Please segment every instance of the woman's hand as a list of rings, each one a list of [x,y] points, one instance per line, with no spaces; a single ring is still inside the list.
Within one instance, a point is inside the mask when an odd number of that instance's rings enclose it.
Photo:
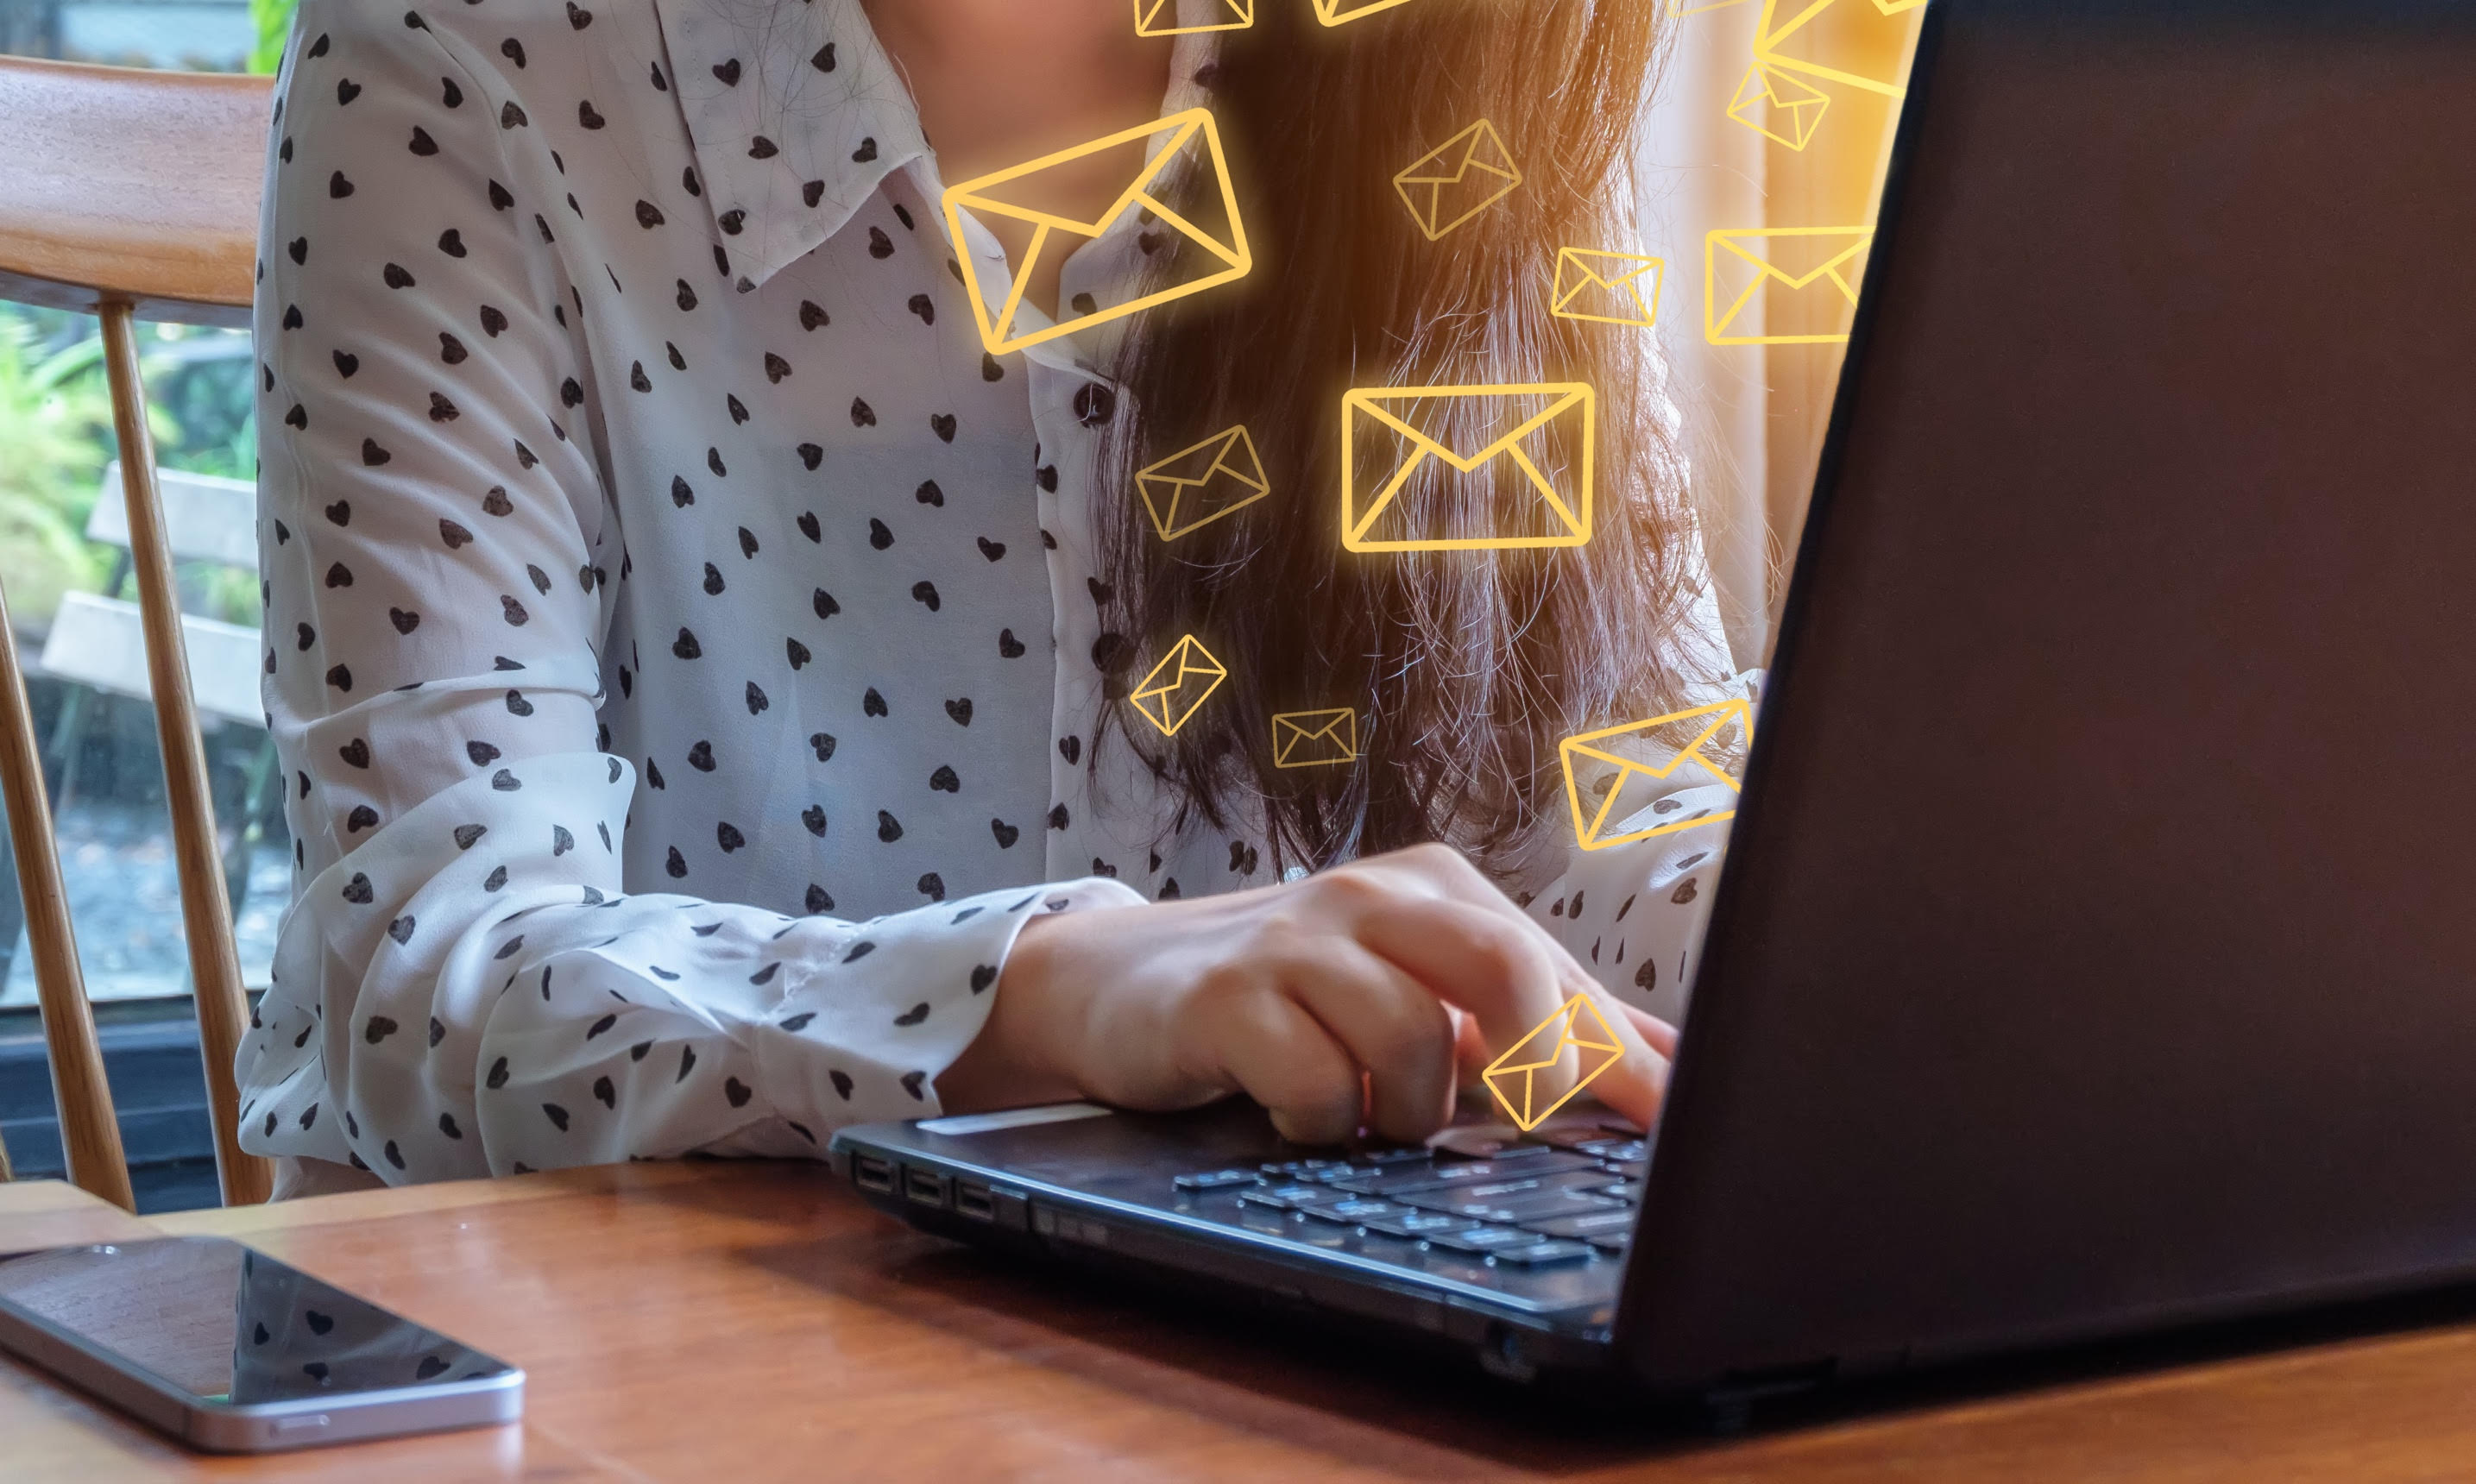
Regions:
[[[1509,1049],[1578,993],[1590,996],[1624,1049],[1621,1061],[1590,1085],[1615,1110],[1645,1124],[1657,1111],[1676,1039],[1672,1028],[1614,1000],[1560,945],[1449,847],[1427,845],[1352,863],[1290,883],[1142,908],[1040,916],[1025,926],[1003,970],[987,1027],[937,1083],[942,1103],[954,1111],[1079,1098],[1151,1111],[1188,1108],[1241,1091],[1267,1108],[1283,1137],[1309,1144],[1341,1142],[1363,1125],[1393,1140],[1419,1141],[1451,1120],[1458,1076]],[[1569,1051],[1542,1077],[1540,1095],[1550,1101],[1573,1084],[1578,1059]]]

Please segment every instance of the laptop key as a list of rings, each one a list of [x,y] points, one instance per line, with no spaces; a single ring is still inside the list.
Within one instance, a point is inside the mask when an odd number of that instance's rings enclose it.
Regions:
[[[1639,1139],[1624,1140],[1608,1139],[1574,1145],[1575,1151],[1613,1162],[1623,1163],[1645,1163],[1648,1157],[1647,1143]]]
[[[1381,1235],[1415,1240],[1439,1232],[1448,1232],[1465,1228],[1470,1224],[1466,1219],[1435,1213],[1412,1211],[1396,1207],[1389,1215],[1360,1217],[1358,1224],[1368,1231]]]
[[[1347,1194],[1322,1186],[1296,1183],[1251,1189],[1240,1195],[1242,1203],[1284,1210],[1302,1210],[1331,1205],[1349,1199]]]
[[[1531,1177],[1570,1170],[1594,1168],[1595,1162],[1587,1157],[1541,1149],[1536,1158],[1518,1161],[1512,1167],[1495,1159],[1448,1164],[1402,1167],[1379,1175],[1352,1175],[1337,1177],[1330,1182],[1367,1196],[1391,1199],[1409,1192],[1511,1177]]]
[[[1631,1210],[1621,1208],[1546,1217],[1536,1217],[1518,1223],[1524,1229],[1543,1236],[1560,1238],[1585,1238],[1613,1234],[1621,1243],[1632,1228],[1635,1217]]]
[[[1595,1249],[1611,1253],[1622,1253],[1629,1244],[1630,1236],[1629,1230],[1617,1232],[1594,1234],[1584,1239]]]
[[[1544,1266],[1590,1258],[1593,1249],[1588,1244],[1569,1241],[1548,1240],[1530,1242],[1524,1245],[1500,1248],[1490,1253],[1499,1263],[1529,1267]]]
[[[1383,1201],[1361,1200],[1345,1200],[1329,1205],[1301,1207],[1303,1214],[1315,1220],[1351,1224],[1359,1224],[1371,1220],[1407,1214],[1401,1207]]]
[[[1530,1234],[1509,1227],[1481,1225],[1429,1234],[1425,1239],[1430,1248],[1459,1253],[1480,1255],[1537,1244],[1538,1239]]]
[[[1229,1169],[1220,1171],[1179,1175],[1173,1178],[1174,1189],[1194,1192],[1206,1192],[1252,1186],[1258,1183],[1260,1177],[1256,1173],[1243,1170]]]

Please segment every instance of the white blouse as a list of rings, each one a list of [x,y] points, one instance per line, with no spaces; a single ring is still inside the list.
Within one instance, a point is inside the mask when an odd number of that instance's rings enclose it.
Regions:
[[[706,1151],[813,1156],[839,1125],[937,1114],[936,1078],[981,1028],[1011,941],[1033,912],[1125,907],[1268,881],[1262,837],[1186,826],[1124,743],[1094,749],[1105,597],[1092,564],[1100,433],[1122,412],[1105,344],[1068,335],[1001,359],[983,351],[941,216],[936,155],[856,0],[752,7],[715,0],[384,7],[307,0],[277,96],[258,301],[267,708],[285,772],[298,875],[268,993],[238,1058],[249,1150],[361,1166],[393,1183]],[[1677,1015],[1726,831],[1713,827],[1593,853],[1554,852],[1528,909],[1613,987],[1653,1011]],[[1131,283],[1137,244],[1114,230],[1066,261],[1060,299]],[[1708,595],[1677,653],[1719,694],[1728,668]],[[1164,111],[1201,105],[1209,37],[1186,37]],[[1734,796],[1690,766],[1662,810],[1725,811]],[[999,244],[974,222],[963,250],[1004,264]]]

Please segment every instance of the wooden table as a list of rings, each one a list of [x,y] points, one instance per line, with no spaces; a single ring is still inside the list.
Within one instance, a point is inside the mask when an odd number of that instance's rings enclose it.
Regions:
[[[176,1232],[232,1235],[525,1367],[532,1380],[523,1426],[257,1459],[200,1459],[23,1370],[0,1361],[0,1476],[9,1480],[224,1477],[395,1479],[865,1480],[1749,1480],[1777,1481],[2425,1479],[2476,1474],[2476,1326],[2412,1331],[1968,1397],[1917,1400],[1731,1440],[1657,1430],[1565,1396],[1522,1394],[1395,1352],[1307,1342],[1222,1315],[1181,1315],[1127,1300],[1046,1268],[999,1262],[912,1232],[870,1212],[810,1167],[755,1164],[630,1165],[135,1220],[54,1182],[0,1186],[0,1248]]]

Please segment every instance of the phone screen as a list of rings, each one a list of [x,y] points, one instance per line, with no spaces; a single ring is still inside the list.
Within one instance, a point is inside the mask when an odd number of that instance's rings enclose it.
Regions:
[[[63,1249],[0,1257],[0,1302],[33,1316],[210,1407],[334,1397],[356,1393],[441,1386],[508,1372],[506,1364],[230,1240],[191,1236]]]

